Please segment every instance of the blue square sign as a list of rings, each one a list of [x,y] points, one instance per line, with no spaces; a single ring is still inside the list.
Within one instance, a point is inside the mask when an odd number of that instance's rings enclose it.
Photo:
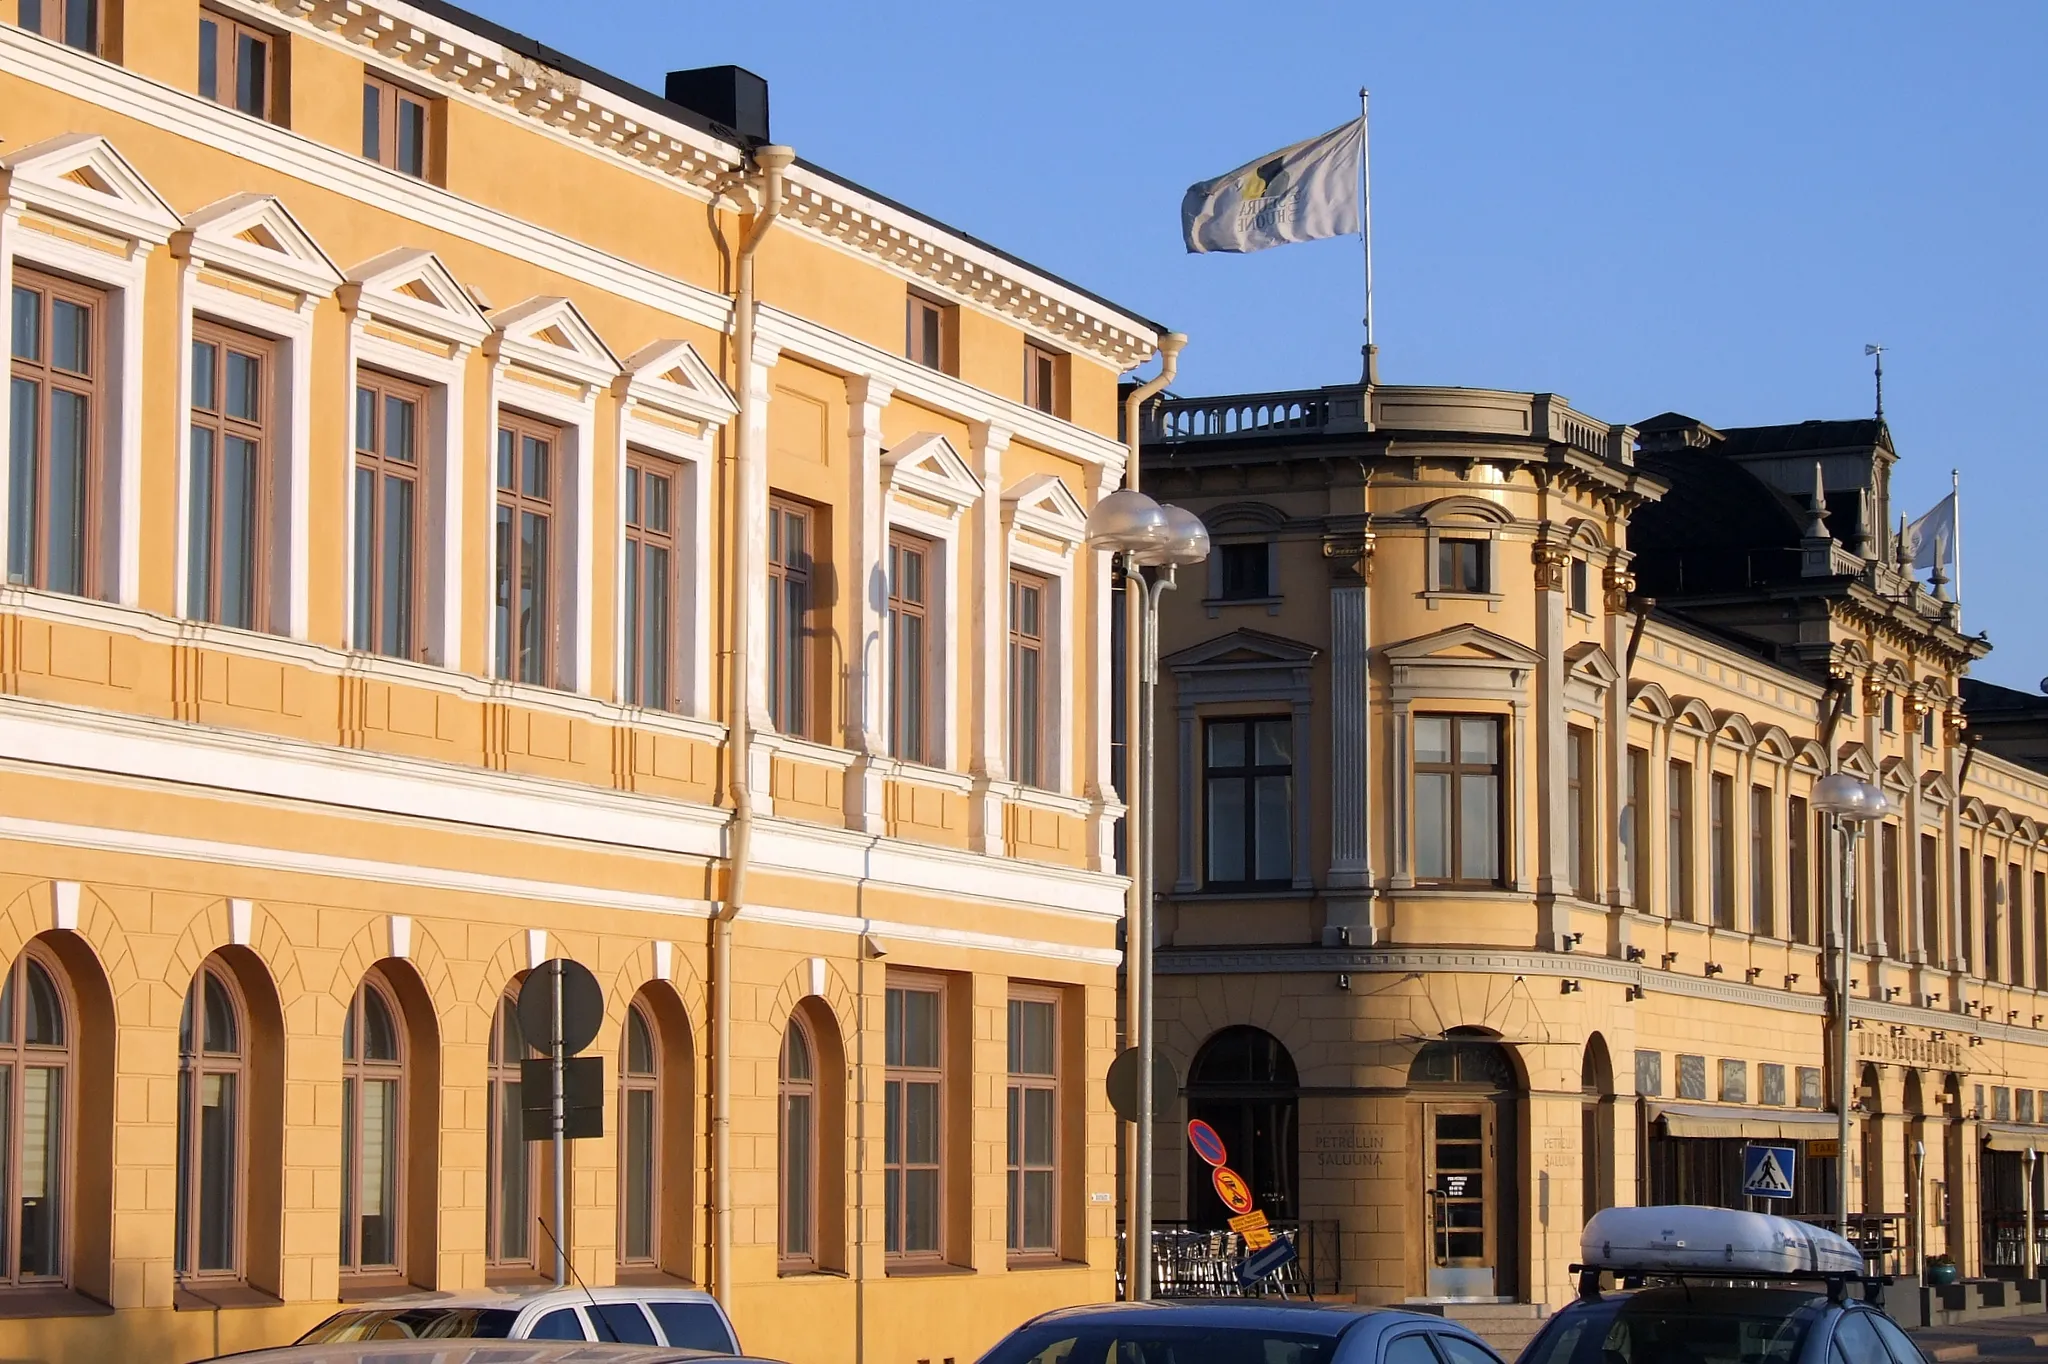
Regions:
[[[1780,1199],[1792,1199],[1794,1192],[1796,1149],[1788,1146],[1746,1145],[1743,1152],[1743,1193],[1749,1197]]]

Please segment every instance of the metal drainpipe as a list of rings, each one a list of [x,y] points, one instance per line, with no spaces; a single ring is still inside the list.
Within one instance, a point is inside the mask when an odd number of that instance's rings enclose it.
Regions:
[[[712,973],[713,1287],[717,1299],[730,1315],[732,1303],[731,1108],[731,927],[743,904],[751,850],[753,803],[748,774],[750,742],[750,662],[746,648],[751,625],[749,526],[752,511],[746,500],[751,471],[762,456],[755,430],[750,370],[755,328],[754,254],[783,205],[783,174],[796,157],[792,148],[769,144],[755,149],[752,162],[766,174],[761,205],[737,252],[734,327],[737,412],[735,464],[728,499],[732,509],[730,537],[733,558],[734,624],[728,715],[728,772],[733,809],[729,838],[727,897],[713,915]]]
[[[1127,906],[1126,935],[1127,1045],[1142,1046],[1151,1036],[1151,908],[1149,903],[1150,813],[1145,797],[1128,803],[1126,814]],[[1140,1231],[1149,1233],[1152,1078],[1148,1056],[1140,1056],[1134,1147],[1126,1164],[1128,1183],[1126,1217],[1126,1297],[1137,1301],[1150,1297],[1149,1244],[1141,1246]],[[1124,431],[1127,445],[1126,486],[1135,490],[1140,486],[1141,406],[1173,381],[1186,336],[1176,331],[1159,339],[1160,373],[1131,392],[1126,399]],[[1135,642],[1140,656],[1138,668],[1127,668],[1122,703],[1131,715],[1134,693],[1142,696],[1147,612],[1145,599],[1132,600],[1128,590],[1133,585],[1140,594],[1149,591],[1144,579],[1134,568],[1126,582],[1127,646]],[[1144,774],[1127,770],[1126,783],[1134,794],[1145,791]],[[1132,742],[1126,750],[1136,755],[1138,744]],[[1136,626],[1127,618],[1135,612]]]

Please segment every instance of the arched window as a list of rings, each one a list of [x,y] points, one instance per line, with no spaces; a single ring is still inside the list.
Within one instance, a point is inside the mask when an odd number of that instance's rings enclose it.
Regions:
[[[660,1251],[659,1209],[661,1200],[662,1161],[660,1083],[661,1056],[657,1031],[643,1004],[636,1000],[628,1009],[621,1071],[620,1168],[620,1264],[632,1267],[656,1267]]]
[[[780,1084],[781,1111],[780,1178],[782,1215],[780,1221],[780,1259],[784,1272],[804,1272],[818,1267],[817,1221],[819,1168],[816,1053],[808,1025],[800,1012],[791,1016],[782,1053]]]
[[[341,1265],[344,1272],[392,1277],[403,1272],[404,1127],[402,1121],[407,1059],[406,1038],[396,997],[380,972],[372,971],[359,987],[344,1027],[343,1155],[344,1171]]]
[[[74,1013],[59,963],[33,946],[18,957],[0,990],[0,1110],[7,1124],[0,1131],[0,1179],[4,1179],[5,1213],[0,1222],[0,1282],[15,1284],[45,1283],[65,1279],[67,1250],[63,1236],[71,1176],[70,1112],[73,1101]]]
[[[188,992],[181,1020],[178,1125],[178,1177],[174,1266],[179,1279],[236,1279],[242,1276],[241,1211],[243,1207],[248,1093],[247,1014],[231,974],[211,960],[202,966]]]
[[[520,1061],[535,1053],[528,1047],[517,1014],[518,984],[514,984],[501,996],[491,1035],[488,1088],[489,1133],[488,1148],[489,1189],[486,1230],[486,1265],[494,1269],[529,1269],[537,1265],[535,1215],[538,1204],[538,1163],[534,1157],[534,1146],[524,1140]]]
[[[1224,1140],[1234,1168],[1247,1180],[1260,1206],[1278,1221],[1299,1217],[1298,1136],[1298,1072],[1290,1053],[1277,1037],[1255,1026],[1237,1025],[1222,1029],[1202,1045],[1190,1067],[1186,1091],[1189,1116],[1209,1123]],[[1216,1194],[1206,1166],[1189,1169],[1188,1207],[1192,1225],[1211,1230],[1224,1228],[1231,1214]]]

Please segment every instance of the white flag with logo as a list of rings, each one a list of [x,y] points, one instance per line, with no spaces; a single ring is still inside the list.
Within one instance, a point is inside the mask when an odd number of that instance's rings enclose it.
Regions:
[[[1360,192],[1364,122],[1361,118],[1320,136],[1263,156],[1222,176],[1190,186],[1183,199],[1182,213],[1184,236],[1188,252],[1250,252],[1288,243],[1349,235],[1361,231]]]
[[[1947,568],[1955,546],[1957,519],[1957,495],[1952,492],[1919,518],[1909,523],[1905,529],[1906,545],[1915,569],[1934,569],[1938,564]]]

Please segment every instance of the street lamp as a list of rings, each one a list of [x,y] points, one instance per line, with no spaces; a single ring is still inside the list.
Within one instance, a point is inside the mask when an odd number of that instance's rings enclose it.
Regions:
[[[1837,772],[1822,777],[1812,789],[1811,807],[1831,819],[1843,841],[1842,868],[1837,927],[1838,967],[1837,975],[1838,1117],[1837,1197],[1841,1231],[1847,1236],[1850,1147],[1850,1115],[1852,1094],[1850,1020],[1852,967],[1850,933],[1854,910],[1856,846],[1864,825],[1889,813],[1890,803],[1882,790],[1847,773]]]
[[[1137,1034],[1136,1148],[1127,1229],[1129,1298],[1147,1301],[1152,1295],[1151,1225],[1152,1221],[1154,1016],[1152,978],[1152,855],[1154,844],[1154,723],[1158,644],[1158,615],[1161,593],[1174,588],[1176,568],[1205,561],[1210,549],[1207,531],[1200,519],[1183,508],[1163,504],[1135,489],[1121,489],[1099,500],[1087,519],[1087,542],[1091,548],[1111,550],[1127,590],[1135,587],[1141,614],[1138,661],[1139,699],[1135,772],[1136,816],[1127,846],[1134,891],[1127,930],[1127,977]],[[1148,582],[1140,569],[1150,566],[1161,570]]]

